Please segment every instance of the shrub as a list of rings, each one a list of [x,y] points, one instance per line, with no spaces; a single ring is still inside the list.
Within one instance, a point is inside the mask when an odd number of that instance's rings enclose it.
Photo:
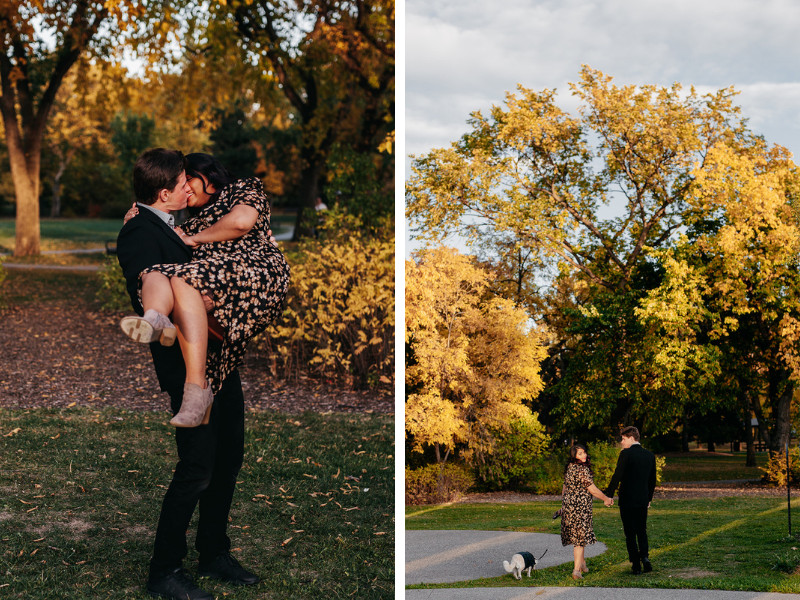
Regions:
[[[273,372],[286,378],[296,377],[302,372],[324,377],[359,389],[394,386],[394,236],[383,239],[364,238],[359,233],[357,226],[338,219],[332,214],[326,216],[326,235],[321,239],[306,240],[298,251],[287,256],[291,267],[291,281],[286,310],[278,322],[259,338],[259,348],[273,355]]]
[[[405,474],[405,485],[406,505],[429,504],[438,504],[452,501],[461,497],[474,484],[474,479],[469,468],[463,465],[452,463],[435,463],[413,470],[406,467]]]
[[[484,456],[482,462],[476,466],[477,477],[491,489],[515,489],[523,486],[531,479],[534,461],[544,452],[550,440],[538,419],[538,413],[532,413],[523,418],[510,422],[510,430],[494,430],[495,445],[492,454]]]
[[[116,256],[106,256],[103,265],[98,273],[100,284],[95,296],[102,309],[117,312],[128,311],[131,309],[129,296],[126,289],[126,283]]]
[[[764,473],[762,480],[766,483],[778,486],[786,486],[786,452],[769,452],[768,461],[766,466],[760,468]],[[790,448],[789,455],[789,478],[790,484],[796,484],[800,482],[800,449],[796,448]]]

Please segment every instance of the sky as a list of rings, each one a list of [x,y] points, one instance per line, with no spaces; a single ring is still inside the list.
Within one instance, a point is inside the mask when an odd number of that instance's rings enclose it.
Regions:
[[[577,81],[583,63],[613,77],[615,85],[642,84],[694,86],[701,94],[733,85],[740,93],[736,100],[752,130],[789,149],[800,163],[800,2],[785,0],[513,0],[491,3],[481,0],[406,0],[404,18],[404,145],[406,175],[410,156],[423,154],[433,148],[446,147],[469,130],[466,122],[471,112],[503,104],[506,93],[515,91],[518,84],[534,90],[557,89],[561,106],[573,113],[577,104],[569,93],[568,83]],[[406,237],[406,251],[416,245]]]

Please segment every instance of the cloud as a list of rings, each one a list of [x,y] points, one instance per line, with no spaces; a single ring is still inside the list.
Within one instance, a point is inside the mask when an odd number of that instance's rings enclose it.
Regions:
[[[800,152],[800,128],[796,114],[799,81],[796,66],[796,40],[800,27],[800,4],[789,0],[570,0],[506,0],[501,10],[480,0],[406,0],[406,141],[408,153],[419,153],[436,146],[447,146],[467,130],[468,113],[502,103],[506,92],[514,90],[519,83],[534,89],[557,88],[563,101],[569,103],[567,82],[577,80],[581,64],[588,64],[614,77],[615,83],[668,85],[677,82],[711,90],[733,85],[742,92],[738,99],[754,130],[764,133],[767,138]]]

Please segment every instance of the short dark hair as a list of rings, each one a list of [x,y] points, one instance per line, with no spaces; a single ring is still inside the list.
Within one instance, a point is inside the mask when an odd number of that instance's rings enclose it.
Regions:
[[[181,174],[185,171],[186,160],[180,151],[161,148],[154,148],[146,151],[137,159],[133,171],[133,183],[135,196],[138,201],[144,204],[151,205],[157,200],[159,192],[163,189],[172,190],[176,187]]]
[[[620,432],[620,436],[631,437],[636,441],[640,441],[640,434],[638,429],[634,426],[626,426]]]
[[[186,155],[186,171],[188,177],[198,177],[201,175],[211,184],[215,187],[218,193],[227,185],[233,181],[234,179],[224,165],[217,159],[211,155],[204,153],[191,153]],[[205,187],[205,183],[203,183],[203,188],[204,192],[208,193]]]

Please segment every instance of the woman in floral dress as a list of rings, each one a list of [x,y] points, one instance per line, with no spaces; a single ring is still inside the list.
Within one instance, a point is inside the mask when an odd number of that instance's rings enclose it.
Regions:
[[[613,501],[594,485],[590,461],[586,447],[577,443],[570,450],[568,462],[565,469],[561,515],[561,539],[563,547],[572,543],[574,559],[573,579],[582,579],[582,573],[589,573],[585,560],[585,546],[596,542],[593,526],[592,497],[602,500],[606,506],[613,506]]]
[[[187,183],[192,189],[188,206],[203,208],[176,230],[185,244],[193,248],[192,262],[156,265],[141,273],[143,317],[126,317],[120,325],[133,340],[147,342],[164,340],[163,332],[173,327],[167,315],[172,313],[177,325],[177,335],[186,364],[187,376],[181,409],[170,422],[177,427],[193,427],[207,422],[213,397],[229,373],[241,363],[248,342],[259,333],[282,312],[288,290],[289,268],[285,258],[269,238],[270,208],[261,181],[254,177],[232,181],[223,166],[210,155],[195,153],[186,156]],[[223,341],[220,352],[208,352],[209,322],[219,333]]]

